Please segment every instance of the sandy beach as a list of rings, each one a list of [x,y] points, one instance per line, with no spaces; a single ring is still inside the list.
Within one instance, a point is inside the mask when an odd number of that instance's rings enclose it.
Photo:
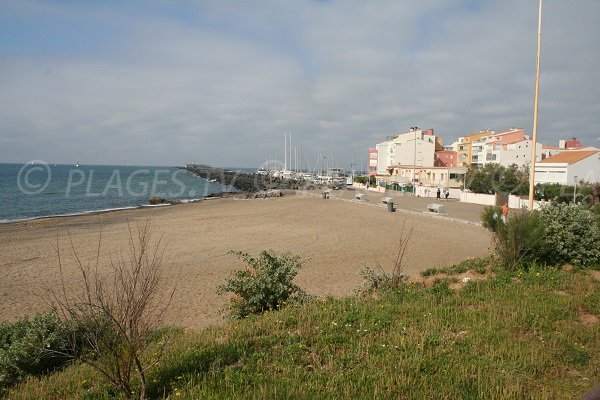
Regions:
[[[429,267],[447,265],[472,257],[488,254],[490,235],[477,224],[482,207],[452,201],[447,203],[448,217],[424,215],[425,206],[433,199],[396,197],[398,212],[389,213],[380,201],[381,194],[367,193],[367,201],[356,202],[352,191],[335,191],[329,200],[322,199],[318,190],[270,199],[242,200],[233,198],[209,200],[198,203],[156,208],[128,210],[72,217],[52,218],[0,225],[0,320],[11,320],[48,309],[46,291],[61,288],[57,254],[54,249],[58,243],[62,253],[65,282],[68,289],[77,290],[80,283],[71,254],[69,235],[80,258],[88,262],[95,260],[99,236],[102,230],[101,271],[108,271],[109,255],[127,251],[128,225],[151,218],[154,237],[162,235],[166,243],[166,257],[168,264],[165,287],[176,284],[176,293],[166,322],[192,328],[201,328],[224,320],[219,311],[227,299],[216,294],[216,286],[224,282],[226,276],[243,264],[228,251],[239,250],[256,254],[265,248],[283,252],[288,251],[307,258],[296,282],[311,294],[339,296],[350,294],[362,283],[359,273],[363,264],[390,269],[395,258],[403,221],[413,229],[406,257],[406,273],[414,274]]]

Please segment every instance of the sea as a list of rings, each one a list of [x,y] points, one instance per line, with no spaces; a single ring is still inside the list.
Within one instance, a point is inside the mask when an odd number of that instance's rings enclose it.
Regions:
[[[143,207],[150,207],[149,198],[155,197],[184,202],[199,201],[212,194],[236,190],[196,176],[181,168],[165,166],[138,166],[72,165],[50,164],[40,161],[23,164],[0,164],[0,224],[52,216],[66,216],[105,211]]]

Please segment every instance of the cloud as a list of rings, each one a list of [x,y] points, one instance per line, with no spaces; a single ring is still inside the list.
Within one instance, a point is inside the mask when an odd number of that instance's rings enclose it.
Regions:
[[[319,151],[332,152],[343,166],[366,157],[366,149],[391,134],[415,125],[435,129],[448,144],[457,136],[482,129],[501,130],[516,126],[531,131],[535,65],[537,6],[530,2],[455,1],[416,2],[304,1],[291,4],[271,1],[257,3],[200,1],[178,4],[156,1],[108,7],[73,3],[33,2],[4,6],[2,22],[13,22],[0,47],[0,160],[10,163],[42,158],[54,162],[137,164],[181,164],[192,161],[228,166],[257,166],[267,157],[283,158],[283,131],[292,131],[295,144],[302,145],[306,159],[314,164]],[[540,140],[553,145],[562,137],[576,136],[592,146],[597,140],[600,55],[594,50],[600,28],[593,22],[600,10],[600,1],[586,0],[570,3],[549,0],[545,3],[540,114]],[[33,27],[43,13],[58,22]],[[17,30],[30,28],[36,33],[21,40]],[[67,34],[77,27],[81,37],[71,39]]]

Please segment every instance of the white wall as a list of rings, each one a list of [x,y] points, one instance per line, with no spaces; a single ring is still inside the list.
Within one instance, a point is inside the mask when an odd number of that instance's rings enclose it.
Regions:
[[[376,144],[377,154],[378,157],[377,162],[377,174],[382,175],[387,174],[386,166],[391,165],[389,155],[389,150],[390,142],[386,141],[381,143]]]
[[[478,204],[485,205],[492,205],[492,206],[496,204],[496,195],[483,194],[477,193],[467,192],[463,192],[460,197],[460,201],[463,202]]]
[[[436,198],[437,194],[437,187],[421,186],[417,186],[415,192],[417,196],[424,197]],[[449,198],[454,199],[460,199],[462,192],[460,189],[454,189],[450,188],[449,191]],[[443,192],[443,188],[439,188],[442,190],[441,194],[442,200],[444,197]]]
[[[509,208],[514,209],[520,209],[524,208],[528,209],[529,207],[529,202],[528,198],[522,198],[519,196],[513,195],[509,195],[509,199],[508,204]],[[533,207],[534,210],[539,209],[541,205],[545,203],[549,203],[547,202],[542,201],[542,202],[534,200]]]
[[[568,169],[567,184],[569,185],[573,185],[575,180],[575,176],[577,176],[577,181],[583,180],[587,182],[595,183],[600,182],[600,153],[597,153],[586,158],[576,163],[569,165]]]
[[[536,164],[535,171],[535,175],[534,180],[535,184],[540,183],[552,183],[567,184],[568,172],[568,164],[564,163],[542,163]]]

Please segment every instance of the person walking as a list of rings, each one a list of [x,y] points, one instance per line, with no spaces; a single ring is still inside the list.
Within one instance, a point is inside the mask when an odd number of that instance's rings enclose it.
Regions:
[[[436,199],[441,199],[441,192],[439,187],[437,190],[436,197]]]
[[[444,193],[446,201],[448,201],[449,194],[449,190],[447,189],[445,189]]]
[[[505,203],[501,206],[502,210],[502,220],[505,224],[507,221],[509,212],[509,208],[507,203]]]

